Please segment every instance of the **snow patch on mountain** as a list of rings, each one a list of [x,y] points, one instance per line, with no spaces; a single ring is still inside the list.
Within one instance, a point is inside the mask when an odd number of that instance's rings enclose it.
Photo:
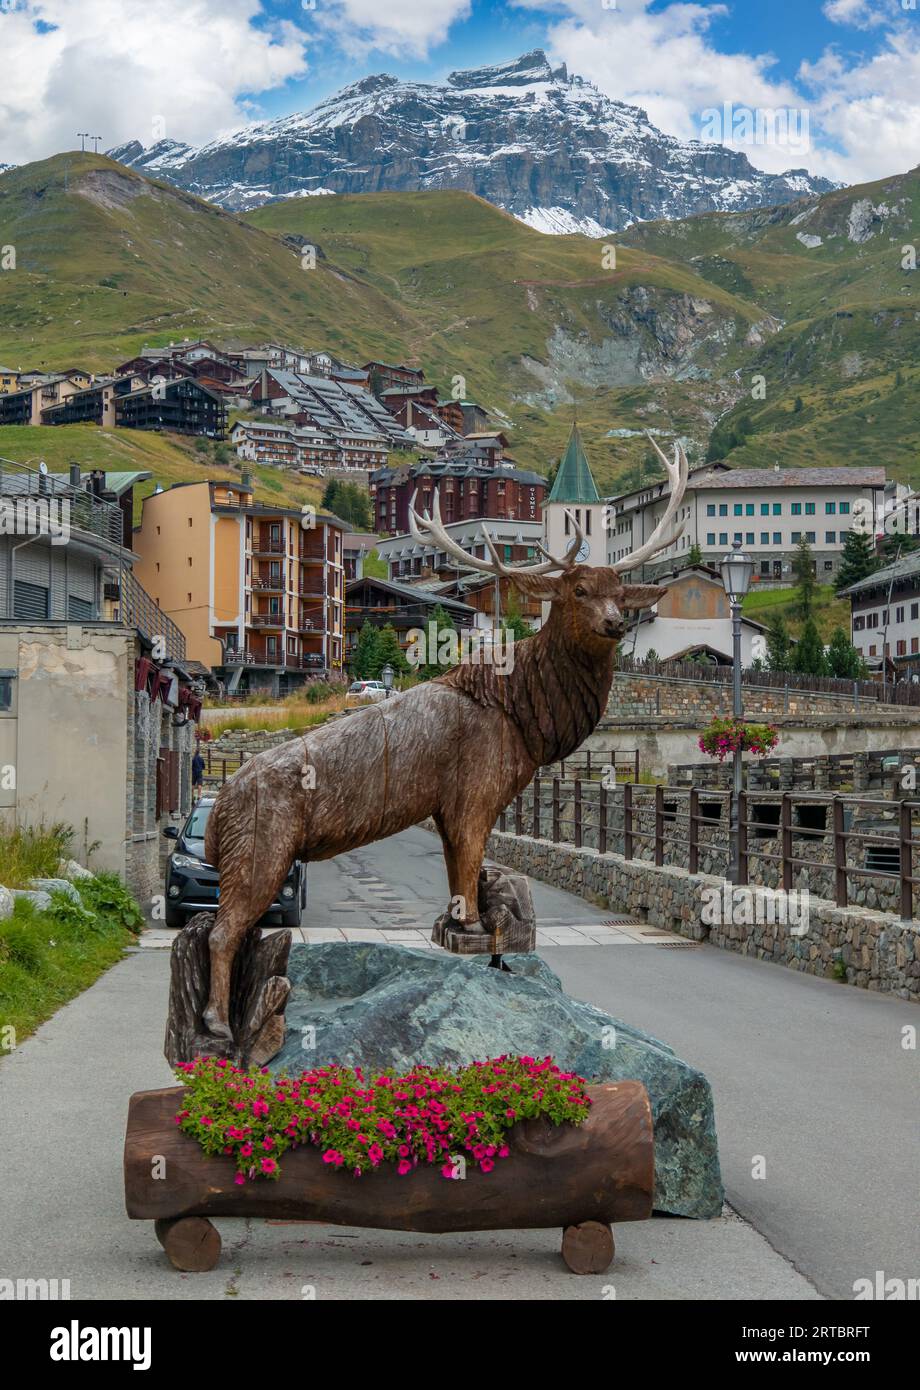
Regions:
[[[642,109],[610,98],[588,82],[552,65],[540,49],[507,63],[451,73],[443,85],[406,81],[381,73],[351,84],[308,111],[252,124],[195,148],[165,139],[146,149],[134,141],[109,152],[123,163],[172,182],[233,211],[270,201],[317,194],[458,189],[477,194],[541,231],[603,237],[641,220],[682,218],[695,213],[775,205],[831,190],[831,184],[800,169],[773,175],[754,168],[742,152],[707,142],[678,140],[659,131]]]

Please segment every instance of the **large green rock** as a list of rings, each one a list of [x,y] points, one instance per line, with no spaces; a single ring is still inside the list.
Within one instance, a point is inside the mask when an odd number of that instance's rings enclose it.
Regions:
[[[640,1079],[649,1091],[655,1123],[656,1176],[655,1207],[662,1212],[689,1217],[714,1217],[721,1211],[722,1194],[711,1090],[706,1077],[683,1061],[664,1043],[564,994],[559,979],[536,955],[508,957],[512,975],[489,968],[485,960],[384,944],[343,942],[291,947],[288,973],[293,986],[286,1010],[288,1031],[283,1049],[270,1065],[273,1070],[291,1072],[334,1062],[367,1068],[406,1067],[418,1063],[455,1065],[506,1053],[554,1058],[558,1064],[591,1080]]]

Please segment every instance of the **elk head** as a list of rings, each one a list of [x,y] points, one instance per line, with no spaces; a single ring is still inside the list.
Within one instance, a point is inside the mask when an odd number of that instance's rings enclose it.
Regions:
[[[624,584],[622,577],[674,543],[684,527],[670,528],[681,504],[688,477],[688,462],[683,448],[676,444],[673,461],[667,458],[652,438],[647,436],[666,469],[670,485],[670,495],[663,514],[650,537],[639,548],[610,567],[576,564],[576,555],[586,537],[572,512],[566,512],[575,534],[564,556],[556,559],[540,546],[544,561],[523,567],[502,563],[491,537],[484,530],[484,539],[492,559],[486,560],[471,555],[448,535],[442,523],[436,488],[432,498],[433,517],[420,517],[414,510],[415,493],[409,508],[410,534],[422,543],[433,544],[462,563],[464,567],[509,579],[520,591],[552,605],[545,629],[594,654],[605,655],[623,636],[627,612],[651,606],[663,596],[667,589],[653,584]]]

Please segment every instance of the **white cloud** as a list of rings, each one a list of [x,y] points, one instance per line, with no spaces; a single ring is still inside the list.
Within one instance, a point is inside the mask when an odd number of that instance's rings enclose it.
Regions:
[[[425,58],[431,49],[446,40],[451,25],[470,16],[471,0],[388,0],[383,4],[378,0],[340,0],[332,6],[317,0],[317,9],[312,13],[318,27],[333,37],[343,52],[355,59],[363,59],[372,49],[402,57]]]
[[[868,28],[885,22],[886,16],[891,17],[892,4],[897,4],[899,0],[825,0],[822,10],[824,14],[831,22],[861,28]]]
[[[650,12],[651,0],[617,0],[615,8],[605,9],[594,0],[555,0],[556,19],[549,27],[548,46],[554,60],[565,60],[571,72],[583,75],[612,97],[643,107],[657,126],[680,138],[700,138],[702,112],[726,103],[774,112],[789,109],[791,131],[796,132],[796,121],[807,120],[811,148],[803,154],[800,141],[762,145],[728,137],[723,142],[743,151],[755,166],[774,173],[798,166],[843,182],[859,182],[906,170],[917,164],[920,127],[920,14],[906,15],[896,0],[827,0],[826,11],[835,21],[863,27],[885,23],[878,53],[867,57],[827,50],[813,63],[803,63],[794,82],[778,76],[774,55],[720,52],[712,36],[713,20],[731,7],[686,1]],[[521,9],[543,9],[543,0],[515,0]]]
[[[4,69],[0,95],[0,161],[24,162],[74,147],[78,129],[101,135],[103,150],[134,137],[149,145],[164,126],[167,137],[192,141],[205,140],[250,118],[244,94],[267,91],[306,71],[304,33],[287,21],[256,27],[252,22],[265,16],[258,0],[90,0],[13,0],[15,8],[0,7],[0,48]]]

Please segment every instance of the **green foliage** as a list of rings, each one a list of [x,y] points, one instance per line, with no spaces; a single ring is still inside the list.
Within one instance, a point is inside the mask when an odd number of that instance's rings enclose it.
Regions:
[[[866,664],[858,650],[854,647],[843,628],[837,628],[833,633],[826,654],[826,661],[829,674],[834,677],[852,679],[861,679],[868,675]]]
[[[778,613],[772,615],[767,625],[767,667],[772,672],[781,672],[790,670],[790,638],[782,614]]]
[[[691,546],[687,558],[687,565],[692,566],[702,565],[703,561],[703,556],[701,548],[696,541]]]
[[[753,423],[750,414],[744,414],[732,420],[719,421],[711,433],[706,458],[707,463],[721,461],[734,449],[743,446],[753,431]]]
[[[804,624],[801,635],[792,654],[791,669],[796,673],[821,677],[827,676],[829,672],[823,646],[816,624],[812,618],[807,618]]]
[[[143,915],[137,902],[127,887],[115,873],[103,871],[96,874],[91,879],[80,879],[75,883],[83,905],[93,913],[108,920],[114,925],[120,925],[134,932],[139,932],[143,925]]]
[[[409,664],[402,649],[395,629],[391,623],[387,623],[378,631],[378,641],[374,655],[371,679],[381,679],[383,667],[388,664],[392,666],[396,674],[406,674],[409,670]]]
[[[765,756],[775,748],[779,737],[777,728],[771,725],[751,722],[732,716],[720,716],[713,719],[702,732],[698,740],[699,749],[722,762],[727,756],[732,755],[738,750],[757,756]]]
[[[373,516],[369,494],[357,484],[332,480],[327,485],[323,494],[322,507],[359,530],[371,530],[373,526]]]
[[[792,561],[792,570],[796,580],[796,603],[797,613],[804,621],[812,616],[817,583],[813,555],[809,542],[803,532]]]
[[[868,533],[851,527],[846,534],[840,565],[834,583],[835,592],[839,593],[846,588],[873,573],[879,568],[879,561],[875,553],[872,539]]]
[[[373,679],[375,669],[379,669],[378,660],[378,653],[380,646],[379,630],[370,620],[366,619],[359,634],[352,665],[354,677],[361,679]]]
[[[0,923],[0,1020],[13,1027],[20,1038],[24,1037],[60,1007],[95,981],[100,974],[121,957],[124,947],[134,940],[128,929],[136,932],[142,921],[139,907],[115,875],[103,874],[77,882],[82,906],[64,892],[51,893],[51,906],[43,911],[27,898],[16,898],[11,917]]]
[[[31,878],[48,878],[58,876],[60,859],[71,857],[74,831],[69,827],[59,823],[47,828],[42,824],[36,827],[18,827],[0,836],[0,884],[10,888],[28,888]]]
[[[428,621],[424,626],[427,662],[417,669],[417,677],[423,681],[432,679],[447,672],[454,664],[448,661],[440,662],[440,650],[443,634],[456,631],[455,624],[447,611],[438,603],[432,612]],[[431,630],[432,624],[437,634],[438,644],[437,649],[432,651],[428,642],[428,635]]]

